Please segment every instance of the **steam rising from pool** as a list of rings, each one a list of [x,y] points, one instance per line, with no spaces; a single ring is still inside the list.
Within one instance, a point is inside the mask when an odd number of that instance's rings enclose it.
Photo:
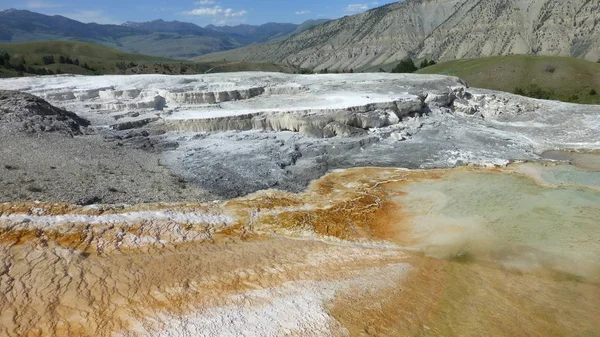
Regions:
[[[598,282],[600,273],[600,191],[581,186],[542,186],[530,178],[515,174],[486,172],[458,171],[449,174],[443,179],[411,183],[403,190],[408,193],[395,199],[413,214],[409,222],[412,236],[416,243],[408,248],[436,258],[493,263],[510,270],[525,271],[549,271]],[[600,172],[578,170],[568,167],[553,167],[543,168],[539,166],[542,176],[548,176],[557,184],[573,181],[580,183],[587,181],[593,184],[600,176]]]

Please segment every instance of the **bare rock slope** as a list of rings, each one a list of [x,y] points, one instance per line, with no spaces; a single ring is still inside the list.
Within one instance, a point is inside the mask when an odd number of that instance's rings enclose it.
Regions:
[[[514,54],[527,54],[573,56],[595,61],[600,57],[600,5],[598,1],[577,0],[408,0],[377,8],[364,13],[329,22],[279,43],[259,45],[198,57],[203,60],[218,60],[271,61],[287,63],[319,70],[326,68],[333,70],[366,69],[393,64],[408,55],[418,59],[429,58],[440,60]]]

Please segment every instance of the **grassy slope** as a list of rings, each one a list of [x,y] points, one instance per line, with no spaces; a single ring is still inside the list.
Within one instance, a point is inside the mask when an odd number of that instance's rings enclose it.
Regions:
[[[46,55],[53,55],[56,62],[61,55],[79,59],[81,65],[86,63],[92,68],[96,69],[98,73],[114,73],[116,70],[116,63],[121,61],[143,63],[168,62],[168,59],[141,55],[124,53],[104,46],[88,43],[73,41],[42,41],[35,42],[0,44],[0,51],[4,51],[8,52],[13,60],[24,56],[28,65],[42,65],[42,57]],[[59,68],[65,72],[83,74],[92,73],[89,71],[77,66],[61,64],[55,64],[47,66],[48,69],[55,70]]]
[[[600,63],[596,63],[574,58],[564,57],[534,56],[526,55],[514,55],[472,59],[457,60],[442,63],[419,70],[417,73],[432,74],[440,74],[457,76],[465,80],[470,86],[509,92],[514,92],[516,87],[526,89],[536,84],[542,89],[551,93],[551,98],[564,101],[572,101],[580,103],[589,103],[600,104]],[[595,89],[599,94],[595,96],[589,95],[591,89]],[[554,73],[547,71],[547,66],[551,66],[555,69]],[[577,100],[572,96],[578,96]]]
[[[42,41],[36,42],[0,44],[0,52],[8,52],[11,56],[12,63],[21,57],[25,58],[27,66],[43,67],[55,71],[59,69],[64,73],[79,74],[119,74],[123,72],[116,67],[117,62],[136,63],[135,67],[128,69],[124,74],[156,73],[163,74],[192,74],[203,73],[207,71],[214,72],[247,71],[263,71],[294,72],[296,69],[283,65],[268,63],[239,63],[209,62],[197,63],[143,55],[126,53],[100,45],[74,41]],[[79,59],[81,65],[87,63],[94,71],[88,70],[78,66],[66,64],[59,64],[43,65],[42,56],[53,55],[57,63],[61,55]],[[9,69],[0,68],[0,77],[16,76],[16,72]]]

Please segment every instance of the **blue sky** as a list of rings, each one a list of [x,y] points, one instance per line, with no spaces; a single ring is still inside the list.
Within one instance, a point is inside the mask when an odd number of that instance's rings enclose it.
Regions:
[[[239,0],[0,0],[0,8],[12,8],[25,9],[50,15],[59,14],[77,20],[85,22],[110,23],[117,24],[127,21],[148,21],[156,19],[175,20],[195,23],[202,26],[210,24],[224,25],[247,24],[260,24],[268,22],[284,22],[301,23],[308,19],[327,18],[333,19],[348,15],[359,13],[391,2],[351,0]]]

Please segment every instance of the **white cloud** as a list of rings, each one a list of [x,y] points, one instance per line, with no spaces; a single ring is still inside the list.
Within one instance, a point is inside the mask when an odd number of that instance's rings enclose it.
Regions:
[[[38,0],[30,0],[32,1],[27,1],[25,4],[26,7],[30,9],[39,9],[56,8],[63,7],[63,5],[62,4],[49,2]]]
[[[213,0],[201,0],[196,2],[195,3],[195,4],[200,5],[214,5],[216,2]]]
[[[303,11],[298,11],[294,13],[297,15],[304,15],[309,14],[312,12],[308,10],[301,10]]]
[[[223,8],[220,6],[215,6],[211,7],[203,7],[182,13],[186,15],[199,16],[206,16],[232,18],[245,16],[248,12],[245,10],[241,10],[237,11],[231,8]]]
[[[355,13],[364,11],[368,9],[370,5],[366,4],[350,4],[352,5],[348,5],[345,11],[349,13]]]
[[[85,10],[81,11],[72,13],[61,13],[60,15],[70,18],[74,20],[86,23],[113,24],[118,24],[121,23],[107,16],[103,11],[99,10]]]

